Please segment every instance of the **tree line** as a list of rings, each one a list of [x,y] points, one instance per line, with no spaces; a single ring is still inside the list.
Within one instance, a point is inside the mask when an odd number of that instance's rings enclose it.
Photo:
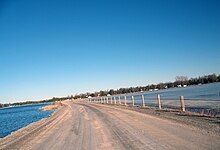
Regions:
[[[64,97],[58,98],[54,97],[51,99],[42,100],[36,101],[31,101],[19,102],[11,103],[1,104],[0,102],[0,108],[4,107],[13,106],[27,105],[30,104],[38,104],[48,102],[62,101],[67,99],[70,97]]]
[[[175,82],[168,82],[156,84],[151,84],[146,86],[142,86],[123,88],[106,90],[102,90],[98,92],[90,93],[84,93],[73,96],[68,96],[68,98],[75,98],[73,99],[82,98],[93,97],[102,96],[113,95],[130,93],[151,91],[152,90],[158,90],[170,88],[188,86],[192,85],[205,84],[217,82],[220,82],[220,75],[212,74],[203,76],[200,77],[187,79],[189,78],[186,76],[177,76]]]

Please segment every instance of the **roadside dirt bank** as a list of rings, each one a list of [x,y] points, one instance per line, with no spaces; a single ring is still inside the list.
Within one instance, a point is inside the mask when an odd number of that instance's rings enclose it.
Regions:
[[[186,121],[173,119],[178,115],[169,116],[168,112],[157,112],[155,113],[149,109],[131,108],[120,106],[114,106],[99,104],[93,104],[82,101],[65,101],[63,106],[58,109],[51,117],[42,120],[24,128],[17,132],[0,140],[0,149],[51,149],[56,150],[65,149],[124,149],[122,150],[129,149],[173,149],[220,149],[220,132],[210,132],[205,129],[202,130],[191,123],[191,119],[187,125]],[[203,123],[203,120],[197,120],[197,122]]]
[[[212,134],[220,133],[220,117],[212,117],[203,115],[195,114],[191,112],[187,112],[183,113],[177,110],[158,110],[154,108],[148,108],[150,109],[145,108],[128,106],[118,105],[113,105],[107,104],[113,107],[131,110],[134,111],[146,114],[164,119],[166,119],[179,123],[197,128],[203,132],[206,133],[214,133]]]
[[[64,105],[59,101],[56,102],[53,102],[52,104],[42,107],[41,109],[45,111],[58,109],[60,107]]]

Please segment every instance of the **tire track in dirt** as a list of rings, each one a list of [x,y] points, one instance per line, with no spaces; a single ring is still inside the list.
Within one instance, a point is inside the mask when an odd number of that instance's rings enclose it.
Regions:
[[[208,134],[203,134],[199,131],[188,126],[169,120],[134,111],[112,106],[110,106],[99,104],[93,104],[82,101],[65,101],[63,107],[52,116],[42,121],[37,122],[26,129],[21,130],[22,132],[18,132],[0,141],[0,149],[29,149],[36,150],[40,149],[42,150],[51,149],[56,150],[63,149],[67,150],[76,149],[76,150],[87,149],[93,150],[100,149],[110,150],[115,149],[120,149],[124,150],[131,149],[175,149],[220,149],[220,140],[219,136],[213,137]]]

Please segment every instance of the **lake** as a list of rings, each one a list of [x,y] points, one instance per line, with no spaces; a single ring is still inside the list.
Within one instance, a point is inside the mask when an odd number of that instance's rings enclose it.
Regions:
[[[128,103],[131,103],[131,95],[133,95],[135,99],[135,105],[141,105],[142,101],[141,100],[141,95],[144,95],[145,100],[145,104],[149,106],[157,107],[157,99],[156,101],[157,94],[160,94],[161,98],[162,107],[165,108],[179,108],[180,106],[179,98],[180,96],[184,96],[186,108],[186,110],[193,112],[204,113],[210,115],[216,116],[220,116],[220,83],[218,82],[219,83],[215,83],[200,85],[190,86],[183,88],[173,88],[155,91],[147,92],[134,93],[130,94],[126,94]],[[121,96],[122,101],[123,100],[123,96]],[[118,99],[118,97],[115,98]]]
[[[4,137],[21,128],[24,127],[33,122],[35,122],[43,118],[50,116],[53,111],[43,111],[39,109],[44,106],[50,104],[48,103],[44,103],[42,104],[37,104],[20,106],[3,108],[0,109],[0,138]]]
[[[163,89],[163,90],[143,92],[132,94],[130,95],[136,95],[136,99],[139,100],[139,95],[144,95],[147,101],[148,100],[153,100],[156,98],[157,94],[160,94],[161,98],[165,100],[178,100],[179,98],[179,96],[185,96],[183,97],[187,100],[195,100],[214,101],[220,101],[220,82],[216,83],[215,83],[200,85],[190,86],[183,88],[177,88]],[[129,97],[130,94],[125,94]]]

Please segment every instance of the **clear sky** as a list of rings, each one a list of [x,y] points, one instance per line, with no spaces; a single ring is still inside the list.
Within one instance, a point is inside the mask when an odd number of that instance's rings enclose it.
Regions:
[[[87,0],[38,0],[34,1],[26,0],[0,0],[0,103],[29,100],[38,100],[44,98],[50,98],[54,96],[65,96],[82,92],[91,92],[97,90],[150,84],[169,81],[173,81],[176,75],[186,75],[190,77],[213,73],[220,73],[220,0],[206,0]]]

